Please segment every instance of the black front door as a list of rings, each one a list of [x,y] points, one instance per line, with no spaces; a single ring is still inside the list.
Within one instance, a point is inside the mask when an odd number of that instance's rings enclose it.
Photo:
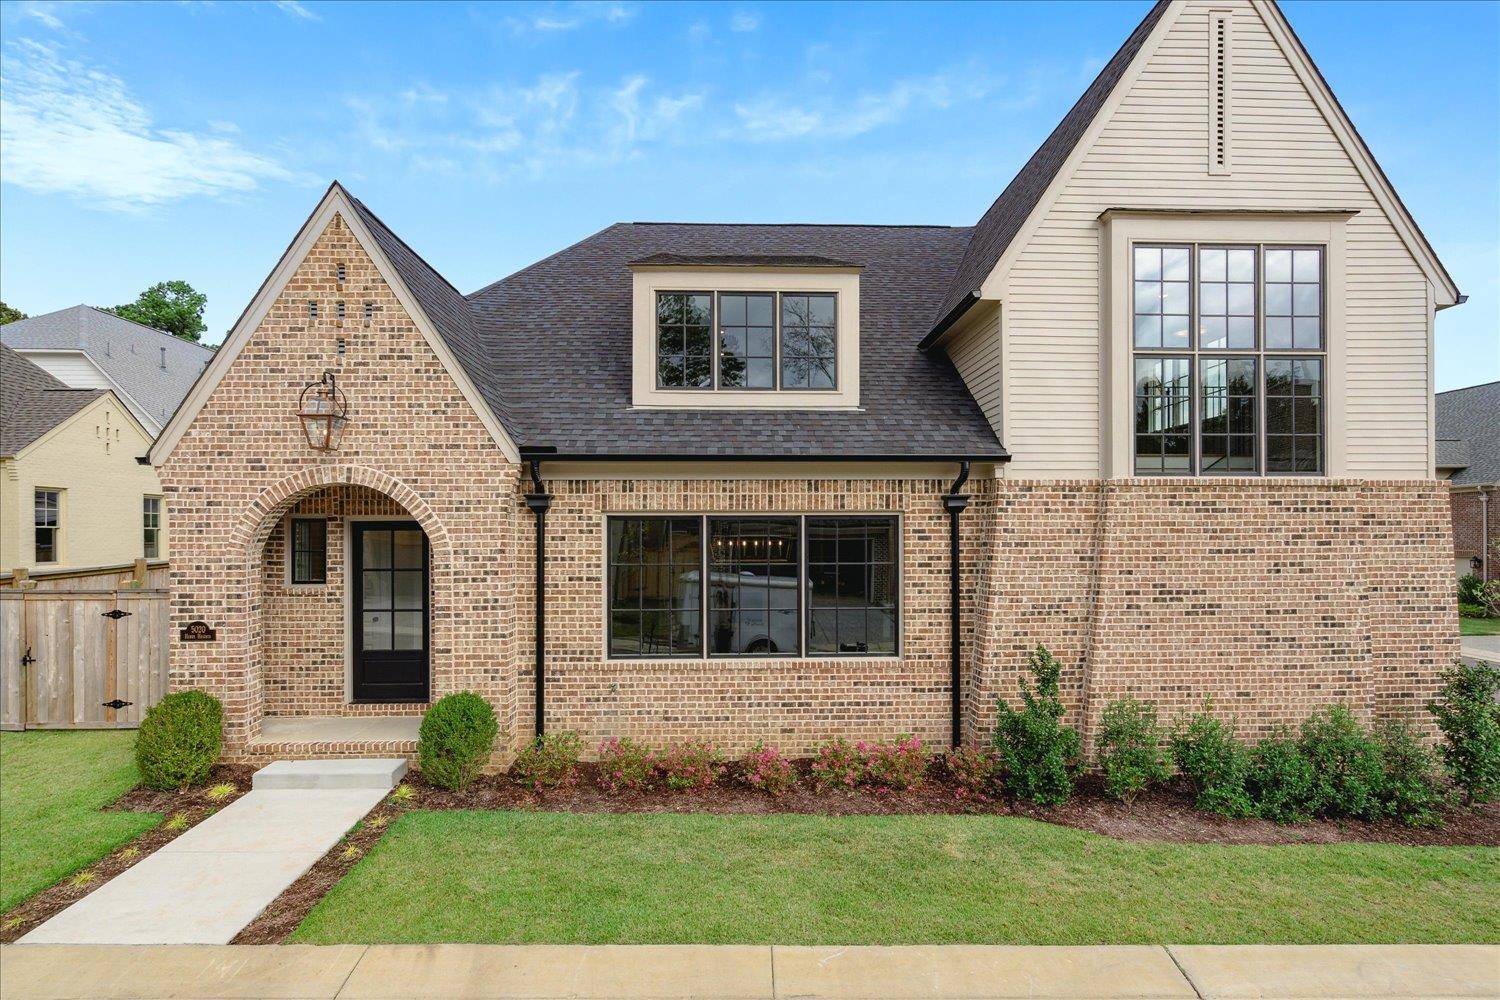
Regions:
[[[425,702],[429,696],[428,546],[425,535],[415,522],[357,522],[352,525],[352,568],[353,701],[360,702]]]

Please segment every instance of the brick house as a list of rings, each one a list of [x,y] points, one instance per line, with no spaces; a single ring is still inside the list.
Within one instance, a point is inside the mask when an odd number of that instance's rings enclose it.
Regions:
[[[1446,485],[1433,478],[1433,316],[1461,296],[1277,7],[1264,0],[1158,3],[975,226],[617,224],[468,296],[457,291],[340,184],[329,188],[152,451],[174,520],[173,615],[179,628],[202,620],[216,638],[173,644],[172,685],[206,688],[225,700],[231,750],[253,756],[410,751],[415,719],[432,697],[471,688],[496,705],[511,750],[541,728],[655,740],[704,736],[739,750],[762,738],[798,752],[829,736],[981,739],[1038,642],[1063,659],[1074,721],[1091,731],[1104,704],[1126,694],[1156,700],[1167,717],[1206,699],[1252,732],[1339,700],[1366,717],[1415,713],[1457,651]],[[333,447],[325,443],[329,406],[343,415]]]
[[[1493,382],[1436,394],[1436,475],[1449,483],[1453,539],[1453,557],[1456,575],[1475,574],[1486,580],[1500,579],[1500,456],[1500,382]]]

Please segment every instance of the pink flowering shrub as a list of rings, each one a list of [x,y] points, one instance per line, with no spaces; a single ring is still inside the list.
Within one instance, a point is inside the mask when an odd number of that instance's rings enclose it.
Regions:
[[[811,766],[812,779],[819,792],[832,789],[851,790],[865,777],[865,755],[858,749],[840,737],[821,744]]]
[[[766,792],[774,797],[784,794],[796,784],[797,774],[793,763],[776,748],[762,743],[758,743],[741,761],[741,773],[745,782],[753,788]]]
[[[697,741],[687,741],[671,744],[656,757],[656,763],[669,789],[681,791],[705,789],[713,785],[722,772],[724,765],[724,760],[712,743]]]
[[[518,755],[511,769],[512,778],[521,786],[537,793],[550,789],[571,788],[577,783],[576,771],[582,749],[582,741],[578,735],[571,733],[549,733],[538,738]]]
[[[948,777],[955,790],[954,797],[960,801],[986,801],[999,792],[1001,772],[1000,762],[993,752],[982,747],[964,746],[947,753],[943,760]]]
[[[854,748],[864,757],[863,781],[879,794],[918,788],[925,779],[930,758],[920,739],[904,733],[892,742],[856,743]]]
[[[649,746],[638,744],[627,738],[612,738],[599,744],[597,751],[600,783],[605,790],[612,794],[628,791],[643,791],[654,785],[658,776],[658,763],[656,755]]]

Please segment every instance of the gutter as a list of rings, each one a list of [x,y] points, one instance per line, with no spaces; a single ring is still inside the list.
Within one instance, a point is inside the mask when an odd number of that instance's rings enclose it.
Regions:
[[[550,508],[553,497],[545,489],[540,476],[540,459],[532,459],[528,465],[533,489],[525,495],[526,504],[536,517],[535,560],[535,606],[534,617],[535,639],[535,676],[534,731],[537,738],[545,736],[545,632],[546,610],[545,573],[545,515]]]
[[[975,289],[966,296],[945,316],[934,327],[918,344],[918,350],[925,351],[933,347],[952,326],[957,323],[974,303],[980,300],[981,292]]]
[[[631,452],[616,453],[598,452],[559,452],[553,448],[542,446],[528,446],[519,449],[523,460],[534,463],[541,460],[577,462],[594,461],[729,462],[763,462],[772,463],[829,462],[942,463],[953,462],[1006,463],[1013,457],[1006,451],[986,454],[835,454],[736,454]]]
[[[969,503],[970,496],[959,492],[970,476],[970,461],[960,461],[959,475],[941,499],[950,517],[949,577],[950,621],[950,700],[951,746],[956,750],[962,743],[961,682],[961,613],[960,516]]]

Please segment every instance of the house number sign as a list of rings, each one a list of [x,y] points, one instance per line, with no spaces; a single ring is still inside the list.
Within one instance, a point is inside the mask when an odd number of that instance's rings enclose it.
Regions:
[[[199,620],[191,622],[185,627],[180,630],[180,637],[182,641],[197,642],[207,642],[216,641],[216,630],[208,626],[206,622]]]

